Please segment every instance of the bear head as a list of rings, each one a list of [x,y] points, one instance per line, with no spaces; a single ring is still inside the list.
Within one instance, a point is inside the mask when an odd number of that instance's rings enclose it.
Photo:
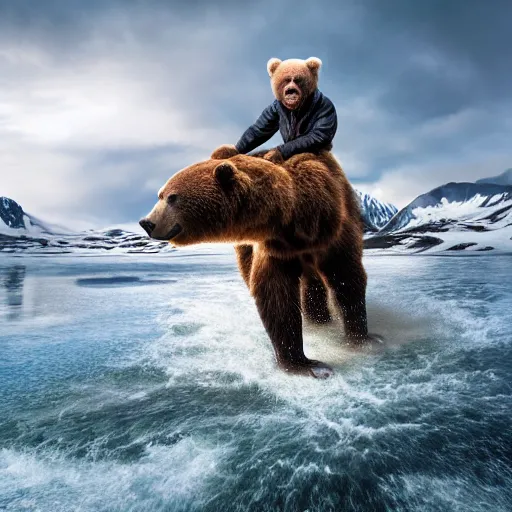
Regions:
[[[291,110],[296,110],[301,106],[308,97],[317,87],[319,70],[322,64],[321,60],[315,57],[311,57],[306,60],[298,59],[289,59],[282,61],[276,58],[271,58],[267,64],[267,70],[270,77],[272,89],[276,98],[287,108]]]
[[[272,223],[274,219],[281,219],[285,222],[289,222],[293,206],[294,194],[292,178],[286,170],[263,159],[247,155],[238,155],[229,159],[221,160],[208,160],[194,164],[180,171],[170,178],[158,193],[158,200],[148,216],[141,220],[140,224],[151,238],[168,241],[177,247],[205,242],[238,242],[248,240],[265,240],[274,227]]]
[[[239,172],[235,165],[229,161],[208,160],[188,167],[173,175],[158,192],[158,201],[146,218],[141,220],[140,224],[153,239],[170,241],[173,245],[180,246],[203,242],[213,242],[224,241],[237,215],[237,210],[242,204],[247,193],[248,177],[243,173]]]

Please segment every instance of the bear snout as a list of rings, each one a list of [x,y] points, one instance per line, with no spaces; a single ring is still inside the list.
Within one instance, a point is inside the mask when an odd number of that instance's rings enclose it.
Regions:
[[[152,222],[145,218],[144,218],[139,221],[139,225],[146,231],[149,236],[151,236],[152,231],[155,229],[156,225]]]

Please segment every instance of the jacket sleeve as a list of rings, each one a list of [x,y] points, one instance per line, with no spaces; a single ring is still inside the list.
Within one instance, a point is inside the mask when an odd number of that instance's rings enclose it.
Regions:
[[[279,115],[275,106],[272,102],[261,114],[254,124],[249,127],[243,134],[239,140],[235,145],[239,153],[247,153],[269,140],[279,129]]]
[[[277,147],[280,151],[284,159],[286,159],[296,154],[304,152],[313,151],[329,145],[332,141],[335,135],[337,128],[337,114],[333,103],[328,98],[324,97],[321,107],[317,115],[317,120],[309,132]]]

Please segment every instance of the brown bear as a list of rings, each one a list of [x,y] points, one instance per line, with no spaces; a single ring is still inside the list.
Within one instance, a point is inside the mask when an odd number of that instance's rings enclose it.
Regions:
[[[240,153],[246,154],[267,141],[279,130],[285,143],[265,153],[264,158],[277,164],[296,154],[332,149],[332,142],[337,129],[337,116],[334,103],[318,89],[318,75],[322,62],[317,57],[311,57],[305,60],[299,59],[289,59],[282,61],[274,57],[268,61],[267,66],[275,101],[263,110],[256,122],[247,129],[235,145],[226,144],[221,146],[214,151],[211,158],[218,159],[225,159]]]
[[[237,155],[221,161],[212,159],[191,165],[171,177],[158,193],[158,201],[147,217],[139,222],[152,238],[169,241],[177,247],[204,242],[234,242],[240,271],[254,299],[262,321],[272,343],[279,366],[289,372],[323,378],[331,375],[332,369],[321,362],[308,359],[303,352],[302,320],[301,311],[308,320],[320,323],[330,322],[327,288],[331,289],[343,316],[346,337],[351,343],[360,344],[373,338],[368,334],[365,297],[367,276],[362,264],[363,246],[362,226],[359,208],[354,192],[337,161],[329,151],[318,154],[305,153],[291,157],[281,166],[261,158],[265,152],[255,155]]]

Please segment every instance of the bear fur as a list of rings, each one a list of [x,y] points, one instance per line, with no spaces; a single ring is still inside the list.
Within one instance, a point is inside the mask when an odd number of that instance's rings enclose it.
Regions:
[[[306,153],[293,156],[280,166],[262,159],[264,151],[254,155],[237,155],[225,160],[210,159],[187,167],[171,177],[158,193],[159,200],[141,224],[153,238],[170,241],[175,247],[206,242],[234,242],[240,272],[254,299],[261,319],[272,343],[279,366],[289,372],[324,378],[333,372],[326,364],[306,358],[303,350],[302,313],[310,322],[325,323],[331,320],[327,290],[331,289],[337,305],[342,312],[346,336],[350,342],[359,344],[372,339],[368,333],[365,296],[367,276],[362,264],[363,248],[363,227],[358,203],[353,190],[334,156],[326,151],[317,155]]]

